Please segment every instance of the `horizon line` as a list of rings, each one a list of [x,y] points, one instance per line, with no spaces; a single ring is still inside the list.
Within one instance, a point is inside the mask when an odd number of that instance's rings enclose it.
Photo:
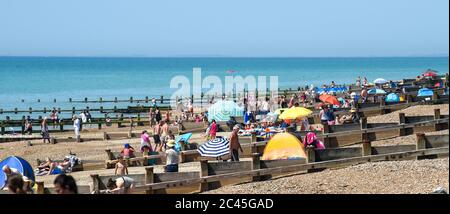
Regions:
[[[37,57],[48,58],[403,58],[426,57],[449,57],[449,54],[428,54],[426,55],[385,55],[363,56],[244,56],[210,55],[191,55],[157,56],[132,55],[124,56],[119,56],[121,55],[116,56],[98,55],[99,56],[93,55],[79,55],[81,56],[73,55],[63,55],[59,56],[55,55],[0,55],[0,57],[17,57],[30,58],[34,57],[39,58]]]

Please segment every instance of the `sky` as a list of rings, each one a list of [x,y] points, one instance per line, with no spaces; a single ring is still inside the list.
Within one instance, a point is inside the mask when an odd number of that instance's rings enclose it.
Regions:
[[[317,0],[313,1],[299,0],[224,0],[220,1],[202,0],[41,0],[0,0],[0,56],[107,56],[148,57],[220,56],[239,57],[285,57],[420,56],[449,55],[449,0]]]

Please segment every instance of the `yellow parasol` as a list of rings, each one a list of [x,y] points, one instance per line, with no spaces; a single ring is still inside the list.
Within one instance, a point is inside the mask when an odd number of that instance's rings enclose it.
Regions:
[[[312,111],[306,108],[302,107],[293,107],[283,112],[279,117],[279,119],[295,119],[300,117],[304,117],[308,116],[313,113]]]

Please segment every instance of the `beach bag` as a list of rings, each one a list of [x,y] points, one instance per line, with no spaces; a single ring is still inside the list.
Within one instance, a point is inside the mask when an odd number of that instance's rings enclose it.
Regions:
[[[65,158],[69,159],[70,165],[66,171],[67,172],[72,172],[72,169],[76,166],[82,163],[81,162],[81,161],[77,156],[73,155],[67,155],[69,156],[65,156]]]

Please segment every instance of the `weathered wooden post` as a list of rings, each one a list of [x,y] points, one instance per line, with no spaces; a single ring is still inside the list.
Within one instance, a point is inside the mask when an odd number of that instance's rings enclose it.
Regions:
[[[73,108],[72,106],[72,114],[75,114],[75,110],[76,111],[74,106]]]
[[[139,112],[137,115],[137,126],[142,126],[143,124],[141,122],[141,117]]]
[[[440,109],[434,109],[434,120],[436,120],[441,119]],[[436,123],[434,125],[434,129],[435,131],[439,131],[442,130],[442,126],[446,124]]]
[[[147,95],[145,98],[145,103],[148,103],[149,99]]]
[[[201,178],[205,177],[209,175],[208,172],[208,161],[206,160],[201,160],[200,163],[200,169],[201,167],[200,174],[200,178]],[[202,192],[208,191],[208,182],[202,180],[200,184],[200,188],[199,191]]]
[[[426,143],[425,134],[423,133],[416,133],[416,150],[421,150],[426,149]],[[423,157],[419,156],[417,156],[416,159],[419,160],[419,159],[423,159]]]
[[[118,101],[117,97],[115,97],[114,100],[115,103],[119,102]]]
[[[62,108],[58,107],[57,112],[59,114],[61,114],[61,109]]]
[[[98,122],[98,129],[100,130],[102,128],[102,124],[100,120]]]
[[[160,103],[163,104],[164,98],[162,94],[160,98]]]
[[[400,125],[405,124],[406,124],[406,120],[405,113],[399,113],[399,123]],[[399,131],[398,137],[399,136],[405,136],[406,134],[406,130],[404,128],[400,128]]]
[[[18,112],[17,106],[15,109],[14,107],[14,113],[17,114]]]
[[[324,136],[324,141],[323,143],[328,147],[330,147],[330,138],[328,137],[328,133],[330,133],[330,127],[327,123],[323,123],[323,128],[322,132]]]
[[[45,191],[43,190],[45,189],[44,186],[44,182],[42,181],[36,181],[37,188],[36,189],[36,194],[44,194]]]
[[[256,133],[252,133],[251,136],[251,142],[253,143],[257,142],[257,138]],[[229,128],[234,128],[232,127],[231,127]]]
[[[45,107],[44,106],[43,111],[44,114],[47,113],[47,108]]]
[[[101,182],[98,174],[91,174],[90,176],[92,179],[92,184],[94,185],[90,186],[90,192],[95,192],[93,191],[98,192],[100,189],[100,182]]]
[[[145,168],[146,173],[145,174],[145,184],[153,184],[154,182],[154,170],[153,166],[150,166]],[[146,188],[146,194],[153,194],[154,192],[150,186],[147,190]]]
[[[84,99],[85,103],[89,102],[88,101],[88,98],[86,96]]]
[[[25,135],[25,116],[22,116],[21,129],[22,136],[24,133]]]
[[[0,130],[1,133],[0,134],[3,135],[5,134],[5,124],[2,122],[0,125],[1,132]]]
[[[434,90],[436,91],[433,91],[432,99],[433,101],[437,101],[439,98],[439,96],[438,91]]]
[[[33,108],[29,107],[29,114],[32,114],[32,109]]]
[[[63,120],[60,120],[59,125],[60,126],[60,130],[61,132],[64,131],[64,124]]]
[[[101,103],[103,102],[103,98],[101,96],[99,99],[100,104]]]
[[[129,102],[132,103],[133,103],[133,97],[130,97]]]
[[[261,165],[260,158],[260,154],[258,153],[252,153],[252,170],[259,170],[261,166],[259,165]],[[258,172],[258,174],[257,175],[252,177],[252,182],[260,181],[261,179]]]
[[[307,158],[306,159],[306,163],[314,163],[316,160],[315,151],[314,147],[307,147],[306,150],[306,154]],[[314,168],[311,169],[308,169],[307,171],[308,173],[312,172],[316,172],[318,170]]]

